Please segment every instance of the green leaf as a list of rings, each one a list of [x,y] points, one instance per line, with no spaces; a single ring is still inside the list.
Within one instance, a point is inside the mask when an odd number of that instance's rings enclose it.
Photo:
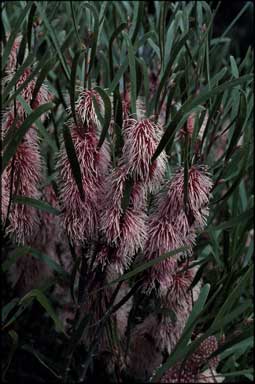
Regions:
[[[75,93],[76,77],[77,67],[80,55],[81,55],[81,51],[80,51],[76,53],[72,63],[71,73],[70,86],[70,97],[71,109],[74,121],[77,126],[76,112],[75,109]]]
[[[128,67],[128,61],[129,60],[125,59],[124,63],[120,66],[114,77],[114,78],[109,87],[109,94],[110,94],[114,91],[120,80],[123,75],[127,69]]]
[[[165,50],[165,40],[166,38],[165,33],[167,10],[168,1],[163,1],[162,3],[161,1],[160,9],[159,28],[159,34],[158,32],[159,38],[160,53],[161,61],[161,65],[164,69]]]
[[[234,87],[252,79],[253,75],[249,74],[243,76],[238,79],[232,80],[224,83],[216,87],[210,91],[207,88],[203,91],[196,97],[191,96],[183,105],[180,109],[175,115],[172,120],[168,125],[164,134],[152,158],[152,162],[156,159],[174,135],[176,130],[178,126],[178,122],[194,108],[200,104],[202,104],[209,99],[214,96],[218,94]]]
[[[80,38],[76,22],[75,13],[74,15],[73,1],[70,1],[70,6],[72,18],[74,26],[75,32],[77,39],[79,42],[80,46],[82,46],[82,42]]]
[[[142,24],[142,20],[144,7],[144,2],[142,1],[137,1],[139,2],[134,2],[134,13],[133,17],[130,32],[132,45],[135,41],[139,30],[139,26]]]
[[[235,78],[239,78],[239,73],[237,65],[235,60],[233,56],[230,55],[230,59],[231,69],[232,74],[234,77]]]
[[[70,80],[70,72],[68,67],[64,56],[61,50],[61,48],[56,34],[48,19],[45,11],[43,8],[43,4],[37,2],[36,4],[41,15],[42,20],[45,25],[50,37],[53,44],[55,48],[57,53],[66,77],[69,82]]]
[[[70,162],[71,169],[72,171],[73,177],[77,185],[80,195],[82,201],[84,201],[85,197],[84,192],[82,180],[82,175],[79,163],[74,146],[69,128],[67,124],[65,124],[64,127],[63,132],[64,142],[69,162]]]
[[[5,47],[4,50],[2,57],[2,71],[5,66],[7,62],[9,56],[14,42],[20,27],[21,27],[31,6],[31,3],[28,3],[25,8],[24,8],[20,14],[18,19],[14,26],[12,27],[12,31]]]
[[[88,8],[92,13],[93,14],[95,23],[94,23],[93,42],[91,51],[90,64],[88,72],[89,74],[93,66],[96,54],[97,42],[98,38],[99,24],[99,19],[98,14],[96,9],[92,4],[88,3],[85,3],[81,6]]]
[[[3,382],[7,382],[6,381],[5,377],[10,365],[13,358],[16,350],[18,347],[19,337],[15,330],[10,330],[8,333],[12,340],[12,344],[8,358],[8,360],[6,365],[3,370],[2,374],[2,378]]]
[[[40,353],[33,348],[32,348],[28,345],[24,345],[23,344],[22,349],[30,353],[46,368],[52,375],[58,379],[60,379],[63,377],[59,375],[49,366],[49,362],[46,363],[46,362],[48,359]]]
[[[182,252],[184,252],[189,247],[181,247],[179,248],[174,250],[163,254],[157,258],[154,259],[143,263],[129,272],[128,272],[124,274],[119,278],[110,282],[107,286],[109,285],[113,285],[121,281],[129,280],[132,276],[133,277],[149,268],[153,267],[154,266],[170,257]]]
[[[27,38],[28,48],[30,52],[31,48],[32,32],[34,16],[37,8],[35,3],[33,1],[33,3],[30,10],[28,18],[27,31]]]
[[[38,131],[43,139],[45,139],[55,154],[58,148],[55,142],[50,135],[48,131],[39,119],[35,122],[36,128],[37,126]],[[33,110],[32,109],[22,97],[23,96],[18,95],[17,98],[17,99],[22,105],[27,114],[33,113],[32,112]]]
[[[136,114],[136,107],[137,89],[136,70],[136,62],[134,49],[129,38],[128,34],[125,32],[123,32],[124,37],[126,41],[128,49],[128,56],[130,72],[131,93],[131,110],[132,114]]]
[[[226,153],[225,158],[225,162],[227,162],[230,158],[231,154],[232,154],[235,147],[236,146],[240,136],[241,136],[244,123],[246,119],[247,109],[247,103],[245,93],[241,90],[240,89],[241,94],[240,95],[240,100],[238,114],[237,122],[228,147]]]
[[[253,218],[253,208],[250,208],[243,213],[231,219],[216,226],[211,226],[209,227],[213,229],[213,231],[223,230],[227,229],[228,230],[240,223],[241,223],[245,220],[249,220]]]
[[[251,7],[252,3],[248,2],[243,6],[243,8],[241,10],[234,19],[228,26],[222,35],[221,38],[225,37],[233,27],[245,11],[250,7]]]
[[[57,263],[51,258],[47,255],[43,253],[38,250],[28,246],[21,246],[23,247],[18,247],[12,252],[10,254],[6,260],[2,263],[2,271],[4,272],[8,271],[8,270],[13,263],[17,262],[17,260],[21,257],[28,257],[28,254],[37,259],[48,265],[50,269],[51,269],[61,275],[63,278],[68,279],[69,276],[67,272]]]
[[[252,275],[252,268],[253,266],[251,265],[247,272],[240,278],[235,287],[231,292],[218,312],[211,326],[211,330],[215,330],[220,327],[222,326],[222,321],[224,318],[230,311],[235,303],[240,297],[240,295],[242,291],[251,277]]]
[[[48,60],[42,68],[40,72],[36,82],[35,85],[32,96],[32,101],[31,99],[30,105],[33,105],[34,100],[35,100],[38,93],[39,92],[42,85],[49,72],[52,68],[54,65],[56,61],[56,58],[52,58]]]
[[[19,301],[19,299],[18,298],[14,298],[8,303],[2,307],[1,312],[1,322],[4,323],[7,318],[9,314],[17,305]]]
[[[54,215],[59,215],[60,213],[60,211],[49,204],[48,203],[41,200],[36,199],[24,196],[13,196],[13,203],[28,205],[43,211],[50,213]]]
[[[154,109],[157,109],[161,93],[163,89],[167,84],[167,80],[172,70],[172,67],[175,61],[175,60],[183,47],[188,38],[189,34],[190,33],[185,33],[182,37],[174,46],[170,57],[165,70],[160,80],[159,87],[158,85],[157,90],[154,101],[153,100]]]
[[[26,42],[27,37],[26,34],[23,34],[23,35],[18,52],[17,57],[17,61],[18,65],[21,65],[23,61],[25,56],[26,46],[27,40]]]
[[[20,127],[16,130],[15,134],[12,139],[7,146],[5,150],[3,156],[2,167],[1,174],[3,171],[6,167],[8,163],[15,154],[18,147],[28,130],[37,119],[44,113],[49,110],[53,108],[54,104],[50,103],[47,103],[42,105],[32,112],[26,119]]]
[[[64,326],[57,315],[50,302],[46,296],[45,297],[44,293],[37,289],[33,289],[24,296],[20,301],[21,305],[27,302],[27,300],[36,299],[41,305],[52,319],[54,322],[57,329],[66,335],[65,331]]]
[[[102,130],[98,145],[99,149],[101,147],[106,137],[110,123],[112,114],[111,107],[111,101],[107,93],[100,87],[96,86],[94,89],[98,92],[102,99],[104,103],[104,121]]]
[[[127,28],[127,23],[121,23],[115,30],[112,34],[109,41],[109,58],[110,76],[110,80],[113,81],[114,74],[113,67],[113,56],[112,49],[113,43],[117,36],[126,28]]]

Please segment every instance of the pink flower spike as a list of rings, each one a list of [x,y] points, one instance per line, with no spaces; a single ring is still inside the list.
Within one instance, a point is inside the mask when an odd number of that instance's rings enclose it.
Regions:
[[[96,236],[98,231],[99,205],[101,197],[103,177],[109,165],[109,155],[105,145],[99,149],[97,148],[98,140],[96,133],[94,131],[82,132],[82,127],[77,127],[72,121],[70,124],[72,140],[74,144],[82,175],[83,188],[85,195],[84,201],[81,199],[76,182],[75,182],[69,160],[63,142],[58,157],[57,167],[59,175],[60,193],[60,200],[63,213],[64,224],[72,241],[77,242],[83,242]]]
[[[21,196],[31,197],[37,199],[41,196],[38,187],[40,181],[42,168],[41,163],[41,159],[35,131],[31,128],[25,136],[23,141],[19,146],[15,154],[13,172],[13,194]],[[9,224],[7,228],[7,233],[14,235],[17,242],[20,243],[24,243],[30,241],[36,233],[39,223],[38,211],[34,208],[28,205],[18,204],[12,203],[9,218]],[[12,159],[7,166],[2,176],[4,181],[3,184],[7,186],[4,192],[8,194],[8,201],[11,187]]]
[[[75,104],[76,104],[75,110],[76,109],[77,114],[82,121],[82,122],[87,124],[87,128],[90,129],[94,129],[96,130],[98,126],[98,121],[93,102],[93,97],[95,98],[97,103],[98,103],[100,109],[102,109],[102,102],[100,97],[98,93],[94,90],[90,90],[84,89],[80,94],[78,99]]]
[[[154,184],[158,185],[163,179],[165,170],[165,155],[162,153],[156,161],[152,164],[150,162],[160,140],[161,128],[149,119],[143,119],[139,121],[132,119],[125,120],[125,128],[124,135],[125,143],[123,149],[123,158],[126,161],[135,180],[141,180],[145,182],[150,182],[151,188]]]

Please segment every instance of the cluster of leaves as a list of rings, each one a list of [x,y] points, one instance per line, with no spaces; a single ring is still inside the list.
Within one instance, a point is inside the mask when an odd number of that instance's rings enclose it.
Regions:
[[[103,126],[99,145],[109,138],[107,132],[111,116],[111,95],[113,99],[114,126],[118,140],[111,144],[113,163],[121,151],[122,141],[120,103],[120,93],[130,81],[131,109],[135,115],[137,96],[143,97],[147,115],[159,115],[163,104],[166,104],[165,132],[152,160],[165,150],[169,159],[166,177],[170,178],[173,170],[178,165],[185,165],[185,172],[196,161],[201,160],[209,166],[214,183],[208,226],[200,236],[194,251],[199,268],[193,285],[203,276],[205,284],[191,314],[183,334],[173,353],[151,379],[156,383],[164,372],[178,360],[188,357],[203,338],[188,344],[194,330],[203,331],[203,337],[214,334],[221,338],[224,334],[227,340],[217,352],[221,357],[220,372],[226,377],[226,381],[253,380],[252,359],[251,351],[253,346],[252,328],[253,314],[252,296],[253,214],[253,111],[252,82],[253,52],[250,46],[244,58],[235,58],[228,54],[230,40],[228,36],[231,29],[253,5],[248,2],[221,36],[215,39],[213,29],[215,16],[221,4],[213,8],[210,2],[153,2],[154,14],[148,14],[148,2],[123,1],[65,2],[20,2],[2,2],[1,34],[2,38],[2,75],[14,40],[20,32],[23,37],[18,55],[20,67],[2,92],[2,107],[7,108],[16,97],[28,112],[28,117],[3,148],[2,169],[8,163],[31,124],[35,122],[41,139],[41,152],[48,166],[48,181],[55,182],[54,159],[59,147],[60,138],[62,134],[78,186],[81,188],[80,171],[68,128],[64,125],[69,99],[74,119],[77,87],[96,85],[105,105],[105,116],[98,115]],[[82,331],[86,326],[86,318],[70,341],[56,312],[50,294],[53,283],[62,279],[72,282],[72,277],[48,256],[27,247],[16,247],[4,236],[2,331],[2,336],[5,353],[3,379],[12,378],[17,374],[41,382],[60,380],[65,366],[62,350],[68,347],[73,353],[69,382],[77,382],[77,373],[84,362],[81,357],[86,352],[77,347]],[[5,274],[13,263],[28,253],[44,262],[56,273],[55,279],[41,287],[37,287],[20,299],[9,289]],[[32,111],[20,96],[22,86],[16,89],[16,84],[22,72],[29,65],[33,65],[31,79],[37,76],[37,90],[45,80],[54,97],[54,103],[46,104]],[[186,141],[182,148],[176,136],[192,112],[196,113],[195,128],[190,142]],[[41,201],[23,198],[18,203],[29,204],[56,214],[60,213]],[[147,263],[134,268],[122,276],[121,280],[128,280],[151,266]],[[199,151],[194,146],[207,110],[208,116]],[[154,95],[149,92],[150,72],[159,79]],[[225,139],[223,152],[216,161],[215,148],[224,135]],[[40,122],[39,116],[50,109],[51,113],[45,123]],[[34,368],[25,364],[25,358],[33,361]],[[26,47],[29,51],[28,57],[24,55]]]

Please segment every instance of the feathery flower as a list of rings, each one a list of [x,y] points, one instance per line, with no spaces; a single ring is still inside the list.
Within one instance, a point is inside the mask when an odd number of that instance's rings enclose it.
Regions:
[[[178,170],[173,178],[168,184],[166,190],[158,194],[156,200],[154,209],[148,221],[148,239],[145,245],[144,257],[147,261],[158,257],[162,254],[184,246],[188,247],[187,252],[190,253],[195,242],[195,236],[197,229],[202,229],[205,225],[208,212],[207,205],[209,201],[210,191],[212,184],[211,180],[204,167],[199,167],[193,166],[189,169],[188,182],[188,214],[184,209],[184,171],[182,168]],[[162,290],[164,290],[171,286],[173,279],[173,274],[179,254],[161,262],[153,267],[149,272],[149,285],[153,287],[157,280]]]
[[[84,200],[81,199],[76,182],[73,177],[71,166],[63,142],[58,156],[57,167],[59,175],[60,195],[60,200],[63,212],[64,225],[72,241],[82,242],[95,236],[97,236],[98,224],[99,199],[102,192],[102,183],[104,174],[109,163],[109,155],[105,145],[99,149],[97,148],[98,140],[96,133],[93,131],[82,132],[82,127],[77,126],[72,122],[70,126],[72,139],[80,166],[82,177],[82,181],[84,193]]]
[[[140,180],[149,183],[150,188],[157,187],[164,177],[165,167],[165,156],[163,153],[157,158],[153,164],[150,164],[151,159],[155,151],[160,140],[161,131],[160,127],[149,119],[144,118],[140,121],[130,118],[125,121],[124,137],[125,141],[123,149],[123,158],[128,165],[131,173],[135,180]]]
[[[31,106],[32,109],[36,109],[39,106],[52,100],[53,97],[45,84],[42,84],[42,85],[38,91],[36,96]],[[36,80],[34,77],[25,87],[21,92],[21,95],[28,104],[31,104],[32,98],[33,93],[35,88]],[[17,88],[18,88],[29,78],[32,73],[32,69],[29,67],[30,68],[26,68],[22,74],[17,82]],[[19,101],[16,102],[17,108],[17,112],[22,118],[25,112],[24,109],[22,105]],[[44,114],[40,116],[41,121],[44,121],[47,115],[48,114]]]
[[[100,220],[100,228],[105,237],[108,244],[116,249],[114,259],[120,268],[127,266],[135,252],[142,248],[146,237],[146,232],[145,223],[146,215],[144,211],[145,193],[143,185],[139,182],[135,182],[132,187],[129,206],[124,213],[121,205],[124,194],[125,186],[129,176],[128,169],[125,165],[119,165],[106,179],[104,187],[105,194],[101,205],[102,209]]]
[[[13,173],[13,194],[20,196],[32,197],[33,198],[38,199],[40,195],[38,188],[41,175],[41,159],[36,134],[36,133],[32,127],[26,134],[22,142],[19,146],[14,156],[13,171],[12,170],[12,159],[8,164],[2,175],[3,185],[5,185],[5,189],[3,190],[4,198],[9,200],[11,187],[12,171]],[[12,203],[11,206],[9,218],[9,223],[7,227],[7,233],[15,235],[16,241],[19,243],[23,243],[30,240],[34,235],[39,223],[38,213],[36,209],[28,205]]]
[[[17,60],[18,51],[20,46],[21,40],[22,39],[21,35],[20,35],[15,38],[15,39],[10,52],[6,66],[6,73],[11,73],[15,71],[16,70]],[[7,35],[8,40],[9,39],[9,35]]]
[[[85,89],[80,92],[78,99],[75,104],[75,109],[78,116],[85,125],[86,122],[86,129],[92,129],[96,130],[99,124],[95,110],[93,102],[94,97],[96,101],[99,106],[100,109],[102,109],[102,104],[101,99],[99,95],[96,91],[92,89],[92,90]]]

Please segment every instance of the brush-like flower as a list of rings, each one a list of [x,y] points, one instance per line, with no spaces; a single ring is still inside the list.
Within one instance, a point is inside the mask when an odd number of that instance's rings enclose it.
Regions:
[[[1,222],[4,226],[7,215],[9,202],[10,198],[8,188],[8,180],[6,176],[5,175],[6,171],[4,171],[1,177]]]
[[[162,131],[160,127],[149,119],[144,118],[138,121],[131,118],[125,121],[124,137],[125,141],[123,149],[123,159],[127,164],[134,179],[148,183],[151,189],[158,186],[164,177],[166,157],[163,153],[151,164],[151,159],[158,145]]]
[[[21,42],[22,36],[20,35],[16,37],[12,46],[8,59],[5,70],[6,70],[6,73],[11,73],[15,72],[17,63],[17,57]],[[9,35],[7,35],[8,40],[9,39]]]
[[[161,320],[158,327],[159,334],[160,336],[157,341],[157,345],[170,354],[174,348],[182,334],[184,328],[192,310],[193,304],[198,298],[201,286],[200,282],[196,284],[196,286],[191,289],[189,289],[196,271],[191,272],[188,276],[184,274],[183,279],[179,270],[177,269],[173,274],[172,283],[168,289],[162,290],[160,292],[160,301],[164,309],[169,309],[173,316],[173,318],[167,314],[162,316]]]
[[[36,133],[33,127],[26,133],[22,143],[19,146],[14,156],[14,161],[10,160],[2,175],[3,184],[6,188],[3,190],[4,200],[9,199],[11,188],[11,181],[13,178],[13,194],[21,196],[31,197],[37,199],[41,196],[38,188],[41,176],[41,158]],[[30,240],[34,235],[39,222],[38,213],[36,209],[28,205],[19,204],[12,202],[9,217],[8,216],[9,223],[7,227],[7,233],[13,234],[18,243],[23,243]],[[5,132],[8,131],[5,126]],[[12,121],[14,118],[12,115]]]
[[[177,311],[181,308],[186,309],[184,308],[192,309],[192,302],[196,301],[198,297],[198,293],[200,290],[200,283],[195,289],[190,289],[190,287],[197,271],[196,267],[184,269],[183,271],[181,267],[177,267],[175,271],[173,271],[172,276],[172,281],[165,292],[162,288],[160,292],[162,296],[162,300],[166,307],[169,307],[176,311]]]
[[[202,229],[205,225],[208,212],[207,205],[209,201],[210,191],[212,184],[211,180],[205,168],[193,166],[189,169],[188,178],[188,209],[185,213],[184,200],[184,171],[182,168],[177,171],[173,178],[168,184],[165,190],[157,195],[154,209],[148,222],[148,239],[145,246],[144,259],[149,260],[154,259],[167,252],[172,251],[183,246],[187,246],[187,252],[191,253],[192,246],[195,242],[195,236],[197,229]],[[148,279],[150,287],[155,285],[156,281],[160,284],[160,288],[164,290],[171,286],[173,277],[173,272],[175,268],[178,256],[167,259],[151,268]]]
[[[63,221],[72,242],[83,242],[97,236],[98,226],[99,199],[102,192],[102,184],[107,165],[109,165],[109,155],[105,145],[100,148],[97,147],[98,143],[98,139],[94,130],[89,130],[84,133],[83,126],[76,126],[72,121],[70,127],[71,135],[80,166],[82,177],[82,182],[84,193],[84,199],[82,200],[76,183],[74,179],[69,160],[63,142],[58,156],[57,167],[59,176],[60,194],[60,200],[63,213]],[[90,126],[96,124],[92,120]]]
[[[21,92],[21,95],[24,99],[31,107],[32,109],[36,109],[39,106],[52,100],[53,97],[49,91],[46,85],[44,84],[40,87],[32,103],[32,99],[33,93],[35,88],[36,80],[34,77],[25,87]],[[18,81],[16,87],[18,88],[30,77],[32,73],[32,69],[30,67],[25,69]],[[16,101],[17,109],[17,113],[22,117],[23,117],[25,112],[23,106],[20,102]],[[40,117],[41,121],[44,121],[48,114],[44,114]]]
[[[40,228],[41,226],[40,233],[41,243],[47,245],[53,241],[55,242],[59,241],[62,237],[63,233],[61,226],[61,221],[60,216],[44,211],[40,211],[39,216],[40,214]],[[42,200],[50,204],[54,208],[59,210],[60,208],[56,194],[51,184],[47,184],[49,185],[44,186],[42,193]]]
[[[129,205],[123,213],[122,200],[124,195],[126,183],[129,177],[128,169],[125,165],[121,165],[108,176],[104,187],[105,195],[103,196],[101,216],[100,219],[100,227],[102,232],[106,239],[107,243],[115,248],[113,260],[119,265],[120,269],[127,266],[136,252],[143,247],[146,237],[146,230],[145,223],[146,215],[144,211],[145,195],[145,191],[143,185],[137,181],[130,187],[132,188]]]
[[[80,92],[78,99],[75,104],[75,109],[78,116],[81,120],[83,124],[86,124],[87,129],[92,129],[96,130],[99,124],[95,110],[93,102],[94,97],[100,109],[102,110],[102,104],[101,99],[99,95],[95,90],[91,89],[92,90],[85,89]]]

